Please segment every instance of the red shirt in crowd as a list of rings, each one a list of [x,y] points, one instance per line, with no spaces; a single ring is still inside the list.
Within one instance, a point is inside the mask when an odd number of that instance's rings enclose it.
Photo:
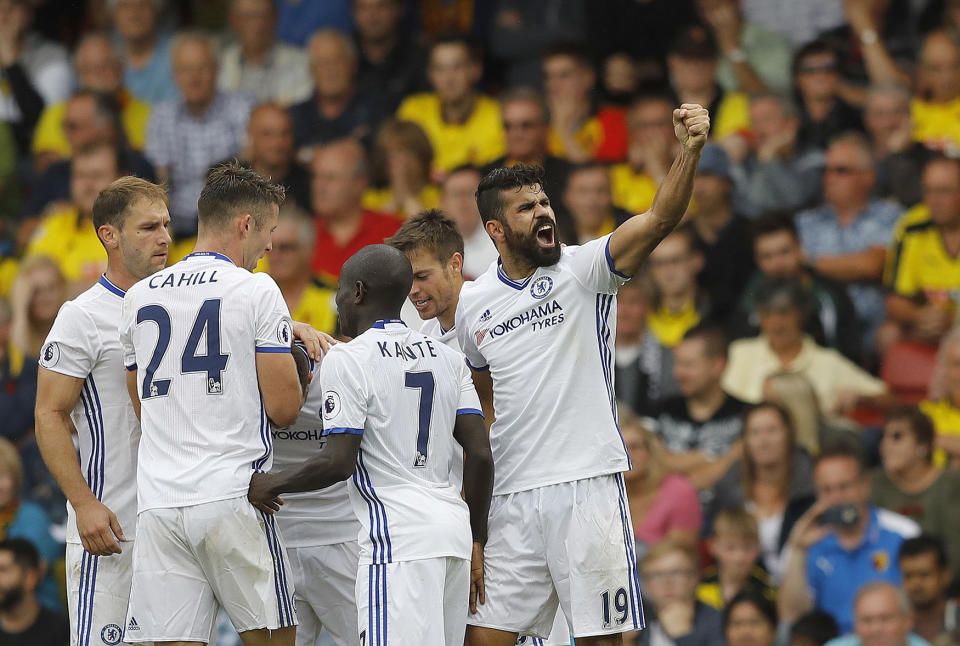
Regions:
[[[316,233],[312,267],[313,274],[323,283],[335,287],[343,263],[365,245],[383,243],[384,239],[394,235],[403,222],[396,217],[364,209],[362,224],[355,236],[343,246],[339,246],[329,232],[322,218],[316,217]]]

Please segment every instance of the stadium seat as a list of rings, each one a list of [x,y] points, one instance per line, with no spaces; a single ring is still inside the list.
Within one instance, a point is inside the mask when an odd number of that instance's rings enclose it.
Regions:
[[[898,341],[889,348],[883,357],[880,377],[888,386],[892,394],[905,403],[917,403],[926,397],[936,362],[936,348],[914,341]]]

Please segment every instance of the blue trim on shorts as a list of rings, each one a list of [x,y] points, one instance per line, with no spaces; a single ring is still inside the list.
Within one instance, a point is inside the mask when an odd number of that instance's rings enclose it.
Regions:
[[[274,516],[259,511],[264,521],[264,527],[268,548],[274,563],[274,579],[278,605],[278,618],[280,627],[295,625],[295,618],[292,610],[293,602],[287,587],[287,575],[283,560],[282,549],[277,538]]]
[[[263,455],[252,463],[252,467],[255,472],[261,472],[263,467],[270,456],[272,452],[272,439],[269,430],[269,423],[261,395],[259,396],[260,412],[260,425],[259,429],[261,440],[265,450]]]
[[[77,619],[78,623],[77,627],[78,641],[78,646],[89,646],[93,615],[93,599],[95,594],[96,574],[99,556],[94,556],[83,550],[80,571],[80,584],[78,595],[77,617],[70,620]]]
[[[622,472],[614,475],[618,490],[618,502],[624,534],[626,556],[629,570],[628,577],[633,624],[633,629],[644,629],[645,625],[637,569],[633,529],[627,519],[628,502]]]
[[[358,453],[354,477],[354,482],[359,492],[367,503],[370,516],[370,537],[373,548],[372,560],[374,564],[387,563],[392,563],[392,543],[390,538],[385,507],[378,497],[373,486],[369,473],[364,464],[362,447]]]

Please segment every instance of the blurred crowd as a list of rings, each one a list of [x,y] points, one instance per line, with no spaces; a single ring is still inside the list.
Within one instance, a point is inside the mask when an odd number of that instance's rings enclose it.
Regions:
[[[16,625],[9,613],[26,595],[53,611],[62,610],[64,500],[39,457],[32,431],[38,353],[60,305],[98,280],[107,258],[92,226],[91,209],[98,192],[117,177],[131,173],[168,186],[174,238],[171,263],[192,250],[197,198],[209,168],[234,157],[286,187],[288,196],[263,269],[275,278],[295,319],[337,333],[333,292],[342,263],[362,246],[388,238],[411,215],[435,207],[455,221],[465,241],[464,277],[473,279],[498,258],[477,213],[473,192],[487,168],[520,163],[541,165],[562,241],[572,246],[606,234],[631,215],[647,210],[677,151],[671,111],[683,102],[708,106],[713,123],[688,214],[617,297],[616,382],[622,430],[634,464],[627,477],[649,628],[634,639],[653,646],[707,646],[723,634],[729,646],[853,646],[960,645],[960,515],[948,511],[960,497],[960,133],[960,0],[86,0],[0,0],[0,541],[0,634]]]

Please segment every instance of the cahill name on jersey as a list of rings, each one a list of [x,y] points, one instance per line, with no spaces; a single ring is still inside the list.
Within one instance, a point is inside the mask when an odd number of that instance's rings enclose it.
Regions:
[[[469,371],[460,354],[436,340],[408,329],[401,321],[381,321],[348,343],[334,346],[322,362],[321,383],[324,390],[323,413],[325,434],[363,434],[350,493],[354,511],[363,526],[360,536],[361,564],[377,564],[446,556],[470,559],[472,541],[468,511],[458,489],[450,485],[451,461],[462,458],[462,451],[452,435],[457,415],[482,413]]]
[[[269,423],[260,397],[255,352],[290,352],[293,324],[279,288],[267,273],[252,274],[219,253],[196,253],[134,285],[125,297],[120,333],[127,370],[136,370],[136,384],[141,403],[142,434],[138,459],[138,510],[193,505],[245,495],[253,471],[271,469],[272,445]]]
[[[496,467],[494,494],[498,495],[628,470],[629,462],[617,424],[613,378],[613,349],[616,319],[616,293],[627,277],[617,273],[609,253],[609,235],[582,245],[565,247],[557,264],[539,268],[523,281],[510,280],[498,263],[461,290],[455,323],[461,347],[473,369],[489,369],[493,380],[495,420],[489,434]]]

